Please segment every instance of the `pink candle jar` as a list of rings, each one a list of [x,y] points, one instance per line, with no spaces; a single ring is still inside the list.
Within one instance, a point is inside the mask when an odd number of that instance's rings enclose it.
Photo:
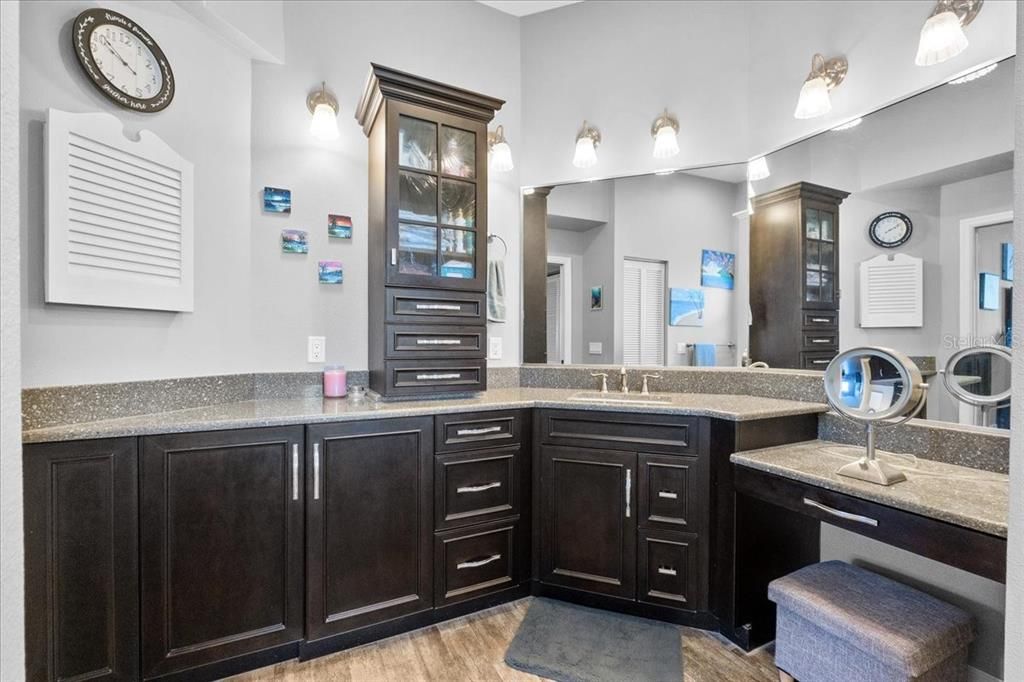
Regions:
[[[347,393],[347,373],[344,366],[336,365],[328,365],[323,372],[323,395],[327,398],[336,398],[345,397]]]

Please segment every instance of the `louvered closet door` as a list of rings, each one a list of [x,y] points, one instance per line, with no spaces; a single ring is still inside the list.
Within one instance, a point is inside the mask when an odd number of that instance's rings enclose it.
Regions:
[[[623,276],[623,363],[627,365],[664,365],[665,325],[665,262],[624,259]]]
[[[562,360],[561,344],[562,332],[560,323],[562,306],[561,297],[561,275],[556,274],[547,276],[546,303],[546,344],[547,350],[546,359],[548,364],[560,364]]]

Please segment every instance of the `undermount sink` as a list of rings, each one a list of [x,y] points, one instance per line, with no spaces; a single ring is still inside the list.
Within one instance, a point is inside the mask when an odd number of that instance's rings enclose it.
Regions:
[[[572,395],[569,399],[570,401],[589,402],[596,402],[620,404],[648,404],[653,405],[670,403],[672,399],[668,396],[633,394],[609,393],[595,392],[583,392]]]

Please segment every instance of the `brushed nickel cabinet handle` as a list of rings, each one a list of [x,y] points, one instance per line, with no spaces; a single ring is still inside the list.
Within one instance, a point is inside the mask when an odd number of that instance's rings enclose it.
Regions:
[[[472,486],[457,487],[456,492],[459,494],[480,492],[501,487],[502,483],[500,481],[496,481],[490,483]]]
[[[631,469],[627,468],[626,472],[625,487],[626,504],[625,515],[627,519],[631,516]]]
[[[313,451],[314,477],[313,485],[314,489],[314,500],[320,500],[320,460],[319,443],[315,443]]]
[[[448,304],[416,304],[416,310],[431,310],[454,311],[460,311],[461,309],[460,305]]]
[[[811,318],[811,321],[817,323],[830,323],[833,321],[829,318]]]
[[[461,341],[457,339],[421,339],[416,339],[416,345],[460,345]]]
[[[501,559],[501,554],[495,554],[486,558],[478,560],[472,560],[458,563],[456,566],[457,570],[463,570],[463,569],[480,567]]]
[[[811,343],[820,344],[826,344],[831,342],[831,339],[827,339],[827,338],[822,339],[818,338],[820,339],[811,339]]]
[[[292,449],[292,500],[299,500],[299,448],[298,444],[293,444]]]
[[[678,572],[674,569],[669,567],[658,567],[657,572],[662,575],[676,576]]]
[[[500,432],[502,429],[501,425],[488,427],[467,429],[460,429],[456,431],[456,436],[464,436],[481,435],[491,433]]]
[[[441,374],[419,374],[415,376],[418,381],[431,380],[438,380],[459,379],[462,375],[459,373],[445,373]]]
[[[869,517],[855,514],[832,508],[809,498],[803,498],[804,504],[820,510],[832,516],[859,523],[876,527],[878,526],[878,520]]]
[[[668,491],[659,491],[658,496],[659,498],[672,499],[678,499],[678,494],[674,492]]]
[[[832,360],[812,360],[812,364],[819,365],[825,364],[829,364]]]

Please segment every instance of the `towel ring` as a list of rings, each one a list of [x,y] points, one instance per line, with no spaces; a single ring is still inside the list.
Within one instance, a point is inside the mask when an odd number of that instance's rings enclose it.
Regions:
[[[489,244],[496,240],[502,243],[504,248],[504,252],[503,257],[508,255],[508,246],[503,238],[495,234],[489,234],[487,237],[487,243]]]

